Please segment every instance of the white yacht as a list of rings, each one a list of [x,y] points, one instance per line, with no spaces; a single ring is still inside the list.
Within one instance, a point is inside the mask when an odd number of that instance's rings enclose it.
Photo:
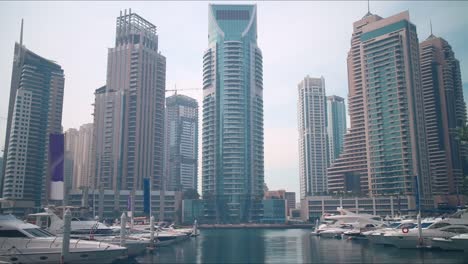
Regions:
[[[337,209],[340,213],[340,215],[326,215],[322,216],[323,222],[326,223],[319,226],[312,233],[312,235],[317,235],[321,237],[332,238],[341,238],[342,234],[348,231],[354,230],[353,233],[349,233],[350,236],[357,236],[356,229],[359,230],[359,235],[362,228],[379,227],[383,225],[382,219],[378,216],[367,214],[359,214],[351,212],[342,208],[338,207]]]
[[[120,234],[114,234],[113,229],[98,221],[84,218],[72,217],[71,226],[71,237],[77,239],[98,241],[117,245],[121,244]],[[45,208],[46,212],[34,214],[30,214],[29,217],[35,217],[36,221],[34,222],[41,224],[45,222],[45,228],[46,230],[55,235],[61,236],[63,233],[63,228],[64,224],[63,219],[60,218],[52,208]],[[150,239],[128,236],[125,239],[125,246],[128,250],[128,254],[131,258],[139,255],[146,251],[146,249],[150,244]],[[45,221],[42,218],[46,217]]]
[[[416,227],[417,225],[415,220],[402,220],[402,222],[396,222],[391,224],[387,227],[381,228],[376,230],[365,232],[363,234],[371,243],[384,245],[387,243],[386,242],[383,238],[384,235],[390,233],[394,232],[398,232],[403,229],[405,228],[409,230]]]
[[[167,246],[177,242],[179,242],[187,239],[191,236],[185,233],[167,230],[161,230],[160,228],[156,227],[154,236],[156,241],[157,246]],[[133,236],[137,237],[146,238],[146,239],[150,238],[150,227],[138,227],[129,231],[132,235]]]
[[[468,252],[468,233],[463,233],[465,234],[461,234],[448,238],[433,238],[431,244],[433,248],[439,248],[445,250],[456,250]]]
[[[459,234],[468,233],[468,214],[466,210],[462,210],[447,218],[421,224],[421,235],[420,237],[418,228],[415,228],[407,230],[403,230],[385,234],[383,237],[386,243],[399,248],[409,248],[432,247],[432,238],[449,238]]]
[[[62,238],[55,236],[33,224],[25,223],[11,215],[0,215],[0,261],[5,261],[9,263],[61,263]],[[71,239],[70,244],[69,253],[65,261],[68,263],[81,263],[85,262],[92,263],[111,263],[119,259],[127,259],[127,248],[101,242]]]

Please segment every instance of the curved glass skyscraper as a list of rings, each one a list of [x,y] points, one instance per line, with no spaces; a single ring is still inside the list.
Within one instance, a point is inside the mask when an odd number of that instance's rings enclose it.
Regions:
[[[202,151],[203,198],[207,201],[206,212],[207,219],[216,222],[244,222],[257,220],[261,210],[261,200],[263,196],[264,169],[263,122],[263,79],[262,54],[257,45],[256,5],[209,5],[209,46],[203,56],[203,122]]]

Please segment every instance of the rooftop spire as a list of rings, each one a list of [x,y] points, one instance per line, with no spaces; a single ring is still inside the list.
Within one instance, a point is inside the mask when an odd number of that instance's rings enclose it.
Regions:
[[[427,39],[432,39],[437,37],[433,35],[432,22],[430,19],[430,34]]]
[[[24,45],[23,44],[23,22],[24,22],[22,18],[21,22],[20,37],[20,46]]]
[[[430,29],[431,35],[433,35],[432,28],[432,22],[430,19]]]
[[[363,18],[374,15],[370,12],[370,0],[367,0],[367,3],[368,11]]]

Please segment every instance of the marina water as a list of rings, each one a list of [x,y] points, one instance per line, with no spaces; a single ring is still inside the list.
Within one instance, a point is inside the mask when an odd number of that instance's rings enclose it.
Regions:
[[[201,230],[200,236],[168,247],[160,247],[154,252],[137,257],[133,263],[409,263],[413,264],[418,263],[468,263],[468,253],[449,251],[399,249],[392,247],[386,247],[379,245],[373,245],[367,241],[352,241],[336,239],[326,239],[318,237],[310,236],[310,229],[212,229],[208,230]]]

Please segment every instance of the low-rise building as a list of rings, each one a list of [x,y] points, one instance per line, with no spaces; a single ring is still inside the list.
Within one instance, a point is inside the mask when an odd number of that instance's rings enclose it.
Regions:
[[[182,224],[193,224],[196,219],[198,223],[203,223],[204,200],[183,200],[182,203]]]
[[[132,211],[134,216],[143,216],[144,207],[143,202],[144,197],[142,190],[136,191],[132,196],[131,191],[123,190],[116,194],[113,190],[91,190],[84,189],[80,190],[72,190],[69,195],[69,205],[72,206],[82,207],[86,209],[90,212],[96,212],[95,215],[99,216],[100,219],[109,218],[119,218],[123,211]],[[159,191],[151,191],[151,203],[152,215],[154,215],[156,220],[161,221],[179,222],[181,217],[182,193],[173,191],[165,191],[163,197]]]
[[[319,218],[326,213],[338,213],[337,207],[341,207],[359,213],[364,213],[382,216],[392,216],[404,214],[404,215],[416,212],[408,205],[412,203],[407,196],[400,195],[402,196],[389,196],[367,197],[347,197],[325,196],[314,196],[307,197],[301,201],[301,215],[304,221],[315,221],[315,219]]]
[[[278,224],[287,222],[286,221],[286,210],[287,204],[285,199],[265,199],[267,200],[263,200],[263,216],[261,220],[262,223],[276,223]]]

